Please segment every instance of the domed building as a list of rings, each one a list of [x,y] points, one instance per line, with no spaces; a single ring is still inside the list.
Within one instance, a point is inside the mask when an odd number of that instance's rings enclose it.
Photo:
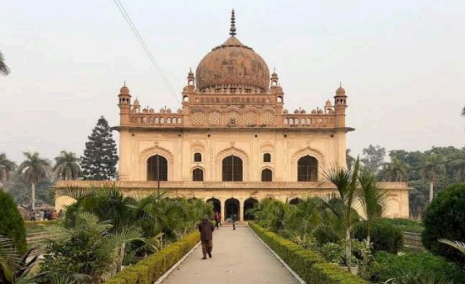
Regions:
[[[236,36],[235,19],[233,10],[229,37],[224,43],[214,48],[200,61],[195,73],[188,72],[187,83],[182,92],[182,108],[177,111],[165,108],[159,109],[146,108],[142,110],[138,100],[131,102],[132,96],[128,87],[123,86],[119,92],[120,125],[113,128],[120,132],[119,155],[119,179],[116,184],[128,194],[163,190],[170,196],[183,196],[211,201],[224,218],[236,214],[242,221],[251,217],[247,211],[264,198],[274,198],[294,204],[309,196],[329,196],[335,192],[335,186],[324,178],[325,169],[336,166],[346,166],[346,134],[354,129],[347,126],[345,122],[347,103],[346,91],[340,86],[335,93],[333,101],[321,102],[321,108],[301,108],[291,111],[284,109],[285,94],[279,83],[278,73],[274,72],[270,75],[269,67],[261,56],[250,47],[243,44]],[[390,190],[387,215],[393,217],[408,217],[408,186],[404,183],[383,183],[384,187]],[[57,186],[74,185],[86,187],[100,182],[79,181],[71,182],[67,181]],[[58,196],[57,207],[67,202],[66,196]]]

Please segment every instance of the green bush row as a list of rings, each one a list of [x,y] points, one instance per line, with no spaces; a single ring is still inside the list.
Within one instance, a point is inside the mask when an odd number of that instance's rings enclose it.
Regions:
[[[105,282],[107,284],[153,284],[158,279],[175,264],[200,241],[200,237],[199,232],[196,231],[188,235],[179,241],[172,244],[153,254],[142,260],[135,265],[125,269],[117,274],[112,278]]]
[[[424,229],[424,227],[422,223],[417,221],[408,219],[400,218],[383,218],[384,222],[389,223],[400,229],[401,231],[406,232],[421,233]]]
[[[38,225],[45,226],[50,225],[57,224],[58,221],[56,220],[46,220],[42,221],[24,221],[25,226],[27,227],[31,227],[38,226]]]
[[[318,284],[362,284],[369,283],[355,275],[353,275],[337,265],[332,263],[327,263],[323,257],[317,253],[302,247],[272,232],[268,231],[262,227],[250,221],[249,225],[254,232],[274,251],[307,283]]]

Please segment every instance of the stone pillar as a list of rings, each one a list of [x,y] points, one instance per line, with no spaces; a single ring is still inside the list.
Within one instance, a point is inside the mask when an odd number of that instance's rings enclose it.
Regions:
[[[225,215],[226,211],[225,209],[226,205],[225,202],[226,200],[222,198],[218,198],[220,201],[221,207],[222,223],[226,220],[226,213]]]
[[[238,221],[242,222],[243,220],[244,222],[244,208],[245,208],[244,204],[244,200],[239,198],[237,199],[239,202],[239,212]]]

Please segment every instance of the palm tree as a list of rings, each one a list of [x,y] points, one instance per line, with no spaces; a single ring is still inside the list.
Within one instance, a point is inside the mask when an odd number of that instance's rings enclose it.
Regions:
[[[424,166],[421,168],[420,173],[424,182],[429,177],[430,181],[429,202],[431,202],[433,198],[434,192],[434,184],[436,180],[436,173],[445,173],[445,161],[443,156],[433,153],[427,153],[423,159]]]
[[[367,234],[366,247],[369,248],[370,244],[371,232],[376,221],[382,218],[383,214],[385,211],[386,207],[387,191],[379,187],[374,173],[370,171],[363,171],[359,177],[360,191],[358,197],[363,211],[367,226]]]
[[[10,173],[16,168],[16,164],[7,158],[5,154],[1,152],[0,157],[0,183],[6,180],[8,180]]]
[[[358,179],[360,164],[360,160],[358,156],[352,169],[348,169],[341,167],[332,168],[325,173],[325,177],[335,185],[340,197],[336,200],[324,201],[324,206],[334,213],[340,220],[345,232],[345,245],[346,263],[350,272],[351,270],[351,234],[353,218],[355,213],[353,209],[355,195],[358,185]]]
[[[61,151],[59,156],[55,157],[55,161],[56,161],[55,165],[53,169],[58,179],[68,180],[77,179],[81,174],[81,169],[79,165],[80,159],[76,157],[75,153],[65,151]]]
[[[17,171],[22,175],[23,175],[26,180],[31,183],[32,204],[31,206],[32,210],[35,210],[35,188],[36,184],[40,182],[44,178],[46,177],[46,169],[51,165],[46,159],[42,159],[37,152],[32,153],[30,152],[25,152],[23,153],[26,158],[25,162],[22,162]]]
[[[346,158],[347,168],[351,169],[355,161],[355,158],[354,157],[350,155],[351,149],[346,149]]]
[[[462,180],[462,176],[465,170],[465,149],[463,149],[458,153],[454,154],[451,158],[451,166],[455,173],[456,178],[458,182],[461,182]]]
[[[462,116],[465,116],[465,106],[462,110]]]
[[[10,70],[6,64],[4,58],[3,54],[0,51],[0,74],[4,75],[8,75],[10,72]]]
[[[397,182],[404,181],[408,178],[408,174],[409,166],[398,158],[396,157],[392,157],[390,163],[385,163],[383,164],[383,168],[380,173],[380,177],[384,180],[389,181],[393,181]]]
[[[0,236],[0,283],[4,284],[23,283],[33,283],[32,280],[40,277],[46,273],[40,273],[31,278],[28,275],[32,268],[37,265],[39,254],[31,258],[30,256],[33,249],[31,249],[23,255],[20,254],[15,247],[14,242],[10,239],[6,237]],[[24,281],[27,277],[29,282]]]

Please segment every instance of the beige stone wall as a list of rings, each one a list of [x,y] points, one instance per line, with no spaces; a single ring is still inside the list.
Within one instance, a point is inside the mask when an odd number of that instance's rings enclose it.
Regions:
[[[337,193],[333,185],[327,181],[317,182],[275,182],[271,183],[253,182],[161,182],[161,192],[165,192],[167,196],[175,197],[198,198],[206,201],[212,198],[218,199],[221,203],[222,215],[226,216],[224,211],[227,200],[234,199],[239,202],[240,220],[243,220],[244,214],[244,207],[246,200],[251,199],[259,201],[265,198],[274,198],[284,202],[289,202],[295,198],[302,199],[318,196],[325,198]],[[112,185],[113,183],[122,190],[125,195],[139,196],[157,193],[158,191],[156,182],[139,182],[123,181],[113,182],[109,181],[105,182],[99,181],[59,181],[57,184],[56,208],[63,208],[63,206],[75,202],[70,197],[62,196],[59,189],[68,186],[73,186],[82,188],[99,187],[103,185]],[[389,191],[388,204],[384,217],[397,218],[409,218],[408,193],[409,189],[406,183],[400,182],[384,182],[379,185]],[[360,206],[356,204],[355,207],[363,218],[363,213]]]
[[[147,181],[146,164],[148,157],[158,154],[165,157],[168,161],[168,181],[192,181],[192,170],[201,167],[204,171],[204,181],[221,181],[221,167],[223,158],[232,154],[239,156],[244,162],[244,181],[261,181],[261,170],[268,168],[273,171],[273,181],[297,181],[297,162],[299,158],[308,155],[315,157],[319,162],[318,179],[323,180],[323,173],[326,168],[336,165],[346,165],[345,152],[346,147],[345,132],[327,131],[290,131],[275,129],[224,129],[210,130],[195,129],[182,131],[170,130],[148,131],[122,130],[120,137],[120,181]],[[263,163],[263,153],[271,153],[271,163]],[[198,152],[202,154],[202,162],[194,162],[193,155]]]

